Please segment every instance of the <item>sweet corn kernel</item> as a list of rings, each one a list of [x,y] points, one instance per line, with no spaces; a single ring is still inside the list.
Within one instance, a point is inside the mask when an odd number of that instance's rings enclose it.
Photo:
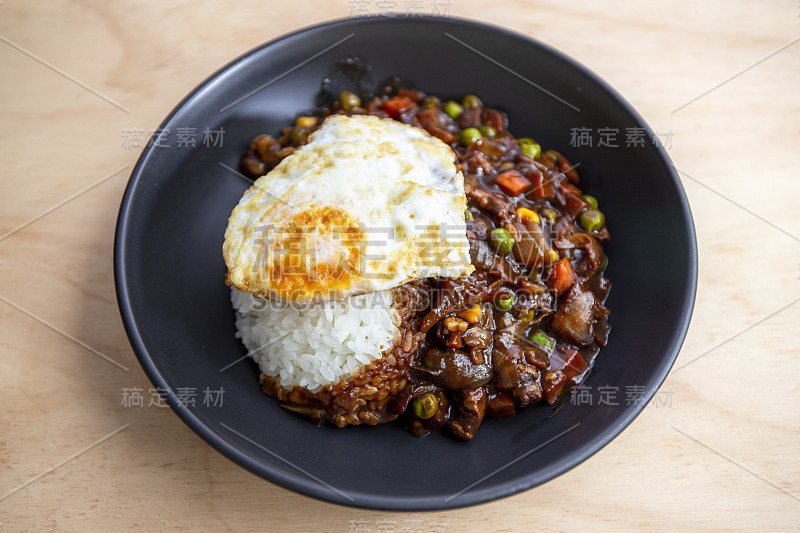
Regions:
[[[475,324],[481,317],[482,313],[481,308],[479,304],[474,305],[456,313],[457,316],[471,324]]]
[[[551,262],[555,262],[557,261],[559,257],[557,252],[553,249],[551,249],[549,250],[550,258]]]
[[[305,116],[296,118],[296,126],[303,127],[309,127],[314,126],[317,122],[317,117],[309,116]]]
[[[521,207],[516,210],[520,220],[520,221],[526,224],[532,221],[538,224],[540,223],[540,219],[537,213],[529,209]]]

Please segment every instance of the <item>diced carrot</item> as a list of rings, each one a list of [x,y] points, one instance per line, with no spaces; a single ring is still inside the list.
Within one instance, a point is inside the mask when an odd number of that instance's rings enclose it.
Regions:
[[[572,287],[576,281],[573,267],[568,258],[565,257],[558,261],[553,267],[549,277],[547,279],[547,283],[550,288],[554,290],[557,296],[560,296]]]
[[[529,180],[524,177],[514,170],[510,170],[500,174],[495,182],[507,193],[512,196],[520,194],[530,187],[531,184]]]
[[[565,363],[563,369],[564,372],[570,380],[582,374],[588,369],[588,365],[578,350],[572,347],[565,358]]]
[[[567,192],[564,196],[565,206],[564,210],[569,216],[574,217],[579,213],[584,210],[590,207],[589,204],[577,195]]]
[[[538,169],[532,169],[526,173],[526,178],[531,182],[533,189],[529,192],[527,196],[532,199],[550,198],[554,193],[552,182],[551,178],[545,178],[544,174]]]
[[[575,186],[569,183],[562,183],[559,187],[559,191],[564,194],[571,193],[577,196],[581,196],[581,191]]]
[[[579,183],[579,176],[575,170],[575,166],[570,163],[562,154],[558,154],[557,159],[557,164],[559,171],[563,173],[572,183]]]
[[[403,114],[417,107],[417,106],[408,96],[395,96],[388,99],[383,102],[383,108],[392,118],[397,119]]]

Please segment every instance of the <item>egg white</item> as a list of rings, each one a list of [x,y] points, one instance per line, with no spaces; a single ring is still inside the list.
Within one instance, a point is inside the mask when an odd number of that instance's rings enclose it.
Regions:
[[[222,250],[228,270],[227,282],[260,297],[298,301],[324,301],[393,288],[405,282],[433,276],[460,278],[472,272],[464,218],[466,203],[462,174],[455,165],[451,148],[423,130],[394,121],[371,116],[332,115],[310,136],[309,141],[246,191],[230,217]]]

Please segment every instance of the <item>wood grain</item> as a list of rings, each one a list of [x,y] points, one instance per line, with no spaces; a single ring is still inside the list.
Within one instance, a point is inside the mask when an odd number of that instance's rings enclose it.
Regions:
[[[622,435],[585,463],[542,487],[477,508],[443,512],[400,514],[343,508],[296,495],[253,476],[212,450],[168,409],[122,407],[122,388],[151,388],[129,348],[116,308],[111,267],[114,223],[121,195],[138,150],[122,147],[124,130],[154,128],[179,99],[221,65],[258,44],[300,27],[348,15],[357,2],[315,0],[301,3],[221,2],[26,2],[6,0],[0,4],[0,170],[0,531],[358,531],[635,531],[796,531],[800,526],[800,349],[796,340],[800,318],[800,149],[800,6],[795,2],[671,2],[610,0],[605,2],[448,1],[450,14],[502,25],[542,40],[586,64],[617,88],[669,142],[668,150],[682,176],[695,218],[700,256],[700,281],[695,313],[683,350],[662,390],[665,405],[651,405]],[[5,235],[94,184],[92,188],[10,236]],[[432,1],[422,1],[421,11],[430,12]],[[374,12],[378,2],[362,2]]]

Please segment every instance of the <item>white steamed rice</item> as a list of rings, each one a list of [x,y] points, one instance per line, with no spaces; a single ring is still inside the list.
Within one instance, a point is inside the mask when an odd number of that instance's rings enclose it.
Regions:
[[[236,314],[237,337],[241,338],[250,355],[259,365],[262,372],[278,380],[282,387],[302,386],[315,393],[326,384],[334,384],[353,375],[356,370],[381,357],[399,339],[398,316],[392,305],[392,291],[384,291],[351,297],[344,300],[304,306],[269,302],[232,287],[231,298]]]

